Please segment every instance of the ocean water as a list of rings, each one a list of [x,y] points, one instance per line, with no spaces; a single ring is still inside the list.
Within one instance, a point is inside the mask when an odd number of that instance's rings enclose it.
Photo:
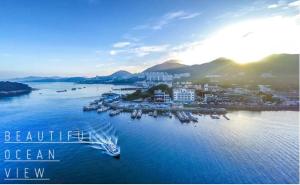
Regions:
[[[32,83],[29,85],[40,89],[28,95],[17,97],[0,99],[0,123],[1,139],[0,146],[1,150],[0,155],[1,159],[0,168],[0,183],[299,183],[299,112],[286,111],[276,112],[259,112],[237,111],[228,113],[229,120],[224,119],[214,120],[207,116],[198,116],[199,123],[182,124],[175,118],[160,117],[156,118],[145,115],[139,120],[132,120],[127,112],[111,118],[107,113],[83,112],[82,107],[98,97],[101,93],[110,91],[113,85],[86,85],[67,83]],[[4,131],[10,131],[13,135],[17,130],[22,133],[42,131],[64,131],[78,129],[85,129],[91,126],[95,127],[111,123],[115,129],[121,149],[121,159],[116,159],[84,144],[10,143],[4,143]],[[26,157],[26,150],[30,149],[33,153],[39,150],[46,151],[50,149],[55,149],[55,158],[59,162],[23,162],[5,161],[4,152],[6,148],[10,150],[13,159],[15,150],[19,150],[22,158]],[[21,178],[25,167],[31,170],[35,168],[45,168],[44,175],[47,179],[43,181],[27,180],[6,180],[5,169],[11,168],[11,175],[15,174],[14,170],[18,167]],[[64,93],[56,93],[56,90],[70,89],[84,86],[88,88]],[[32,154],[32,159],[36,155]]]

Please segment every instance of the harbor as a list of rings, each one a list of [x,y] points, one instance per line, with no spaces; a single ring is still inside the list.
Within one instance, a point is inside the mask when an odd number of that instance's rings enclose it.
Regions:
[[[226,116],[227,111],[223,108],[204,108],[196,107],[198,108],[192,107],[177,107],[171,104],[160,104],[147,102],[139,103],[133,102],[123,101],[114,94],[105,93],[104,95],[97,99],[91,102],[87,105],[83,107],[83,111],[96,111],[97,113],[101,113],[108,112],[109,116],[113,117],[118,115],[122,113],[129,113],[131,119],[141,119],[144,115],[151,116],[155,118],[159,116],[172,118],[173,116],[177,118],[180,122],[185,123],[197,123],[198,121],[197,115],[209,115],[213,119],[220,119],[222,115],[225,120],[230,120],[228,116]]]

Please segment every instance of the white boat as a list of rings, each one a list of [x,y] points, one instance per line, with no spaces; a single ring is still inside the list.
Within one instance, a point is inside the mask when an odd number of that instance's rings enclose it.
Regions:
[[[110,139],[102,143],[101,144],[101,145],[106,154],[107,154],[116,158],[119,158],[120,156],[120,147],[116,144],[111,141],[111,139]]]
[[[137,112],[136,116],[139,120],[141,118],[142,114],[142,110],[140,108]]]
[[[190,120],[192,120],[194,122],[198,122],[198,118],[192,115],[192,113],[188,112],[186,113]]]
[[[87,105],[89,106],[84,106],[83,109],[83,111],[88,111],[97,110],[98,107],[95,105]]]
[[[156,109],[155,111],[154,109],[153,116],[156,118],[158,114]]]
[[[105,112],[105,111],[109,110],[109,107],[101,106],[98,110],[97,108],[97,113]]]
[[[219,119],[221,118],[217,115],[210,115],[212,119]]]
[[[119,114],[123,111],[120,109],[116,110],[114,110],[109,113],[110,116],[114,116]]]
[[[134,119],[136,118],[137,114],[137,110],[134,110],[131,115],[131,118]]]

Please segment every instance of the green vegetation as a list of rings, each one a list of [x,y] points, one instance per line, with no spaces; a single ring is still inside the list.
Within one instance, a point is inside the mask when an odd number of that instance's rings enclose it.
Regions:
[[[279,103],[280,101],[281,100],[275,97],[271,94],[269,93],[259,92],[258,95],[262,98],[263,102],[266,102]]]
[[[139,99],[152,98],[153,98],[154,94],[154,91],[157,90],[161,90],[166,93],[170,95],[171,97],[172,95],[172,89],[167,86],[168,85],[163,84],[159,84],[159,85],[151,87],[151,88],[146,91],[142,92],[141,90],[138,90],[133,93],[128,95],[125,98],[124,96],[124,100],[130,101]]]
[[[15,82],[11,82],[5,81],[7,82],[2,81],[1,83],[0,81],[0,91],[10,91],[25,90],[32,90],[31,87],[28,86],[28,85],[20,83]]]
[[[6,81],[8,82],[0,82],[0,97],[14,96],[19,95],[30,93],[32,90],[32,88],[25,84],[14,82],[10,82]]]
[[[272,85],[272,89],[277,90],[295,89],[299,90],[299,54],[275,54],[258,61],[246,64],[239,64],[231,60],[224,58],[219,58],[210,62],[202,64],[189,66],[179,66],[176,68],[168,68],[160,69],[159,71],[167,72],[171,74],[182,73],[190,73],[190,77],[180,79],[180,81],[191,81],[194,83],[205,83],[216,82],[220,85],[236,84],[241,86],[246,84],[251,86],[255,88],[257,85],[264,84]],[[211,75],[219,75],[219,77],[207,77]]]

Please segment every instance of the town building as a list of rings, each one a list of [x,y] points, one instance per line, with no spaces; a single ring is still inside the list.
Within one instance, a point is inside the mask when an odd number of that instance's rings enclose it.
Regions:
[[[167,103],[171,101],[169,94],[166,93],[161,90],[155,90],[154,93],[154,101],[157,102],[163,102]]]
[[[182,88],[174,88],[173,91],[173,100],[176,102],[191,102],[195,101],[195,91],[194,89]]]
[[[146,72],[145,74],[144,72],[146,80],[151,82],[155,81],[153,82],[159,82],[172,81],[173,79],[173,75],[169,74],[165,72]]]

